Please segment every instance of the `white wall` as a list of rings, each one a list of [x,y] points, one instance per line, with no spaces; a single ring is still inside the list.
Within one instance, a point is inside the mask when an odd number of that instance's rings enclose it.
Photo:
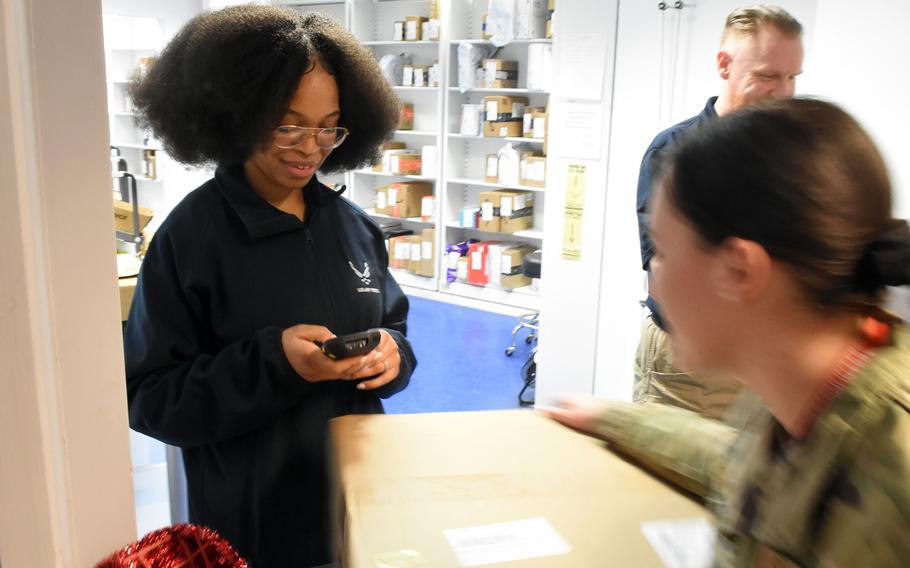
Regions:
[[[896,193],[895,213],[899,218],[910,218],[910,109],[910,64],[907,59],[910,52],[910,11],[906,2],[899,0],[878,0],[860,3],[843,0],[819,0],[816,21],[816,32],[812,48],[816,55],[812,77],[803,85],[805,92],[816,94],[843,106],[859,120],[875,139],[889,167]]]
[[[4,363],[0,385],[0,550],[3,566],[89,566],[135,537],[118,295],[110,212],[110,189],[100,2],[61,3],[54,0],[2,0],[0,56],[0,199],[0,360]]]
[[[543,246],[540,344],[536,393],[537,404],[547,404],[564,391],[593,392],[594,356],[601,341],[596,318],[600,300],[600,280],[604,258],[603,246],[605,225],[607,162],[610,141],[608,136],[611,113],[617,5],[616,1],[578,0],[560,3],[554,31],[554,91],[551,95],[549,135],[551,144],[547,162],[547,204],[544,221],[547,235]],[[602,99],[589,104],[599,109],[601,119],[590,126],[600,134],[600,148],[589,145],[596,157],[581,159],[563,156],[558,147],[578,141],[565,125],[580,83],[597,76],[596,68],[576,75],[567,63],[573,49],[567,41],[581,39],[584,34],[603,37],[608,51],[602,64]],[[567,168],[571,164],[586,166],[581,259],[572,260],[562,257]],[[594,64],[596,57],[590,57],[590,65]]]

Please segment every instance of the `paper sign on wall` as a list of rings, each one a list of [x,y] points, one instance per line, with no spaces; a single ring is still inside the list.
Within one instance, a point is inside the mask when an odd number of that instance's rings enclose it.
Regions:
[[[585,186],[585,166],[569,164],[568,168],[564,214],[563,258],[578,260],[581,256],[582,228]]]

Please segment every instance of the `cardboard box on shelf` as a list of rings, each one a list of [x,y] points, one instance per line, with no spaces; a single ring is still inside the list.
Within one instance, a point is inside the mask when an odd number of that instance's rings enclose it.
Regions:
[[[517,96],[495,95],[493,96],[484,96],[483,101],[484,115],[483,119],[487,121],[501,121],[522,119],[529,101],[527,97]]]
[[[548,113],[545,108],[544,109],[536,110],[532,113],[532,128],[531,137],[538,139],[545,139],[547,131]]]
[[[482,134],[483,109],[483,105],[479,104],[463,104],[461,110],[461,119],[459,133],[468,136],[478,136]]]
[[[518,61],[495,59],[485,59],[483,62],[484,78],[483,85],[486,88],[516,88],[518,83]]]
[[[428,20],[428,18],[421,16],[405,16],[405,41],[420,41],[422,38],[422,24]]]
[[[385,185],[374,187],[374,209],[376,214],[383,215],[387,215],[387,196],[388,186]]]
[[[478,228],[484,231],[495,232],[499,232],[500,228],[500,199],[501,195],[499,191],[486,191],[480,193],[480,217],[478,223]]]
[[[434,254],[435,234],[435,229],[424,229],[420,235],[421,255],[420,265],[417,271],[418,274],[431,277],[435,275],[436,258]]]
[[[407,151],[405,142],[389,141],[384,143],[380,147],[380,153],[381,157],[379,161],[372,165],[372,170],[376,172],[389,172],[389,158],[393,152],[403,152]]]
[[[405,268],[410,256],[410,248],[407,235],[393,237],[389,239],[389,266],[392,268]]]
[[[430,17],[429,19],[421,24],[422,34],[422,39],[425,41],[439,41],[440,26],[438,18]]]
[[[492,183],[497,183],[499,179],[498,168],[498,164],[499,158],[498,154],[489,154],[485,156],[484,177],[484,181]]]
[[[513,233],[531,228],[533,221],[533,216],[534,194],[531,192],[527,192],[507,190],[500,190],[499,202],[500,214],[500,232],[505,233]]]
[[[418,217],[421,213],[422,197],[432,194],[433,190],[432,184],[424,182],[397,182],[389,184],[387,192],[387,215],[395,217],[406,218]]]
[[[554,11],[555,9],[555,0],[547,0],[547,10],[550,11]],[[431,0],[431,2],[436,2],[436,0]]]
[[[392,41],[404,41],[404,29],[405,25],[404,21],[394,21],[393,26]]]
[[[434,62],[429,68],[428,77],[428,86],[433,87],[439,87],[441,83],[441,68],[438,62]]]
[[[546,26],[547,8],[544,0],[515,0],[514,23],[514,32],[516,38],[541,38],[545,37],[546,31]]]
[[[456,262],[456,279],[463,282],[468,282],[468,274],[469,260],[467,256],[463,256],[458,258]]]
[[[487,285],[489,277],[487,270],[487,256],[490,242],[478,242],[470,245],[467,257],[469,259],[467,281],[470,283],[478,285]]]
[[[422,221],[431,221],[435,218],[436,206],[435,195],[427,195],[422,198],[420,216]]]
[[[420,175],[422,172],[422,160],[421,155],[415,151],[411,151],[398,153],[397,152],[390,155],[388,172],[397,175]]]
[[[530,285],[531,279],[523,274],[522,269],[524,257],[535,249],[533,246],[521,244],[513,244],[503,248],[499,257],[499,265],[493,264],[491,259],[491,270],[495,270],[498,265],[498,275],[495,284],[503,288],[512,289]]]
[[[523,120],[518,120],[496,121],[483,121],[483,136],[488,137],[522,137],[522,132]]]
[[[441,14],[440,7],[440,0],[428,0],[428,17],[431,19],[440,19]]]
[[[420,270],[422,254],[422,239],[421,235],[409,235],[408,240],[410,250],[410,254],[407,269],[411,272],[416,273]]]
[[[414,75],[413,86],[418,87],[425,87],[429,86],[429,65],[413,65],[413,71]]]
[[[139,220],[139,229],[135,230],[133,210],[133,205],[124,201],[113,199],[114,223],[114,227],[116,231],[133,234],[141,232],[153,217],[153,210],[141,206],[138,208]]]
[[[553,37],[552,23],[553,19],[552,14],[546,21],[546,36],[544,36],[548,39],[552,39]]]
[[[642,530],[643,524],[671,519],[701,519],[710,523],[711,514],[701,505],[624,458],[617,456],[600,442],[556,423],[541,414],[524,410],[503,410],[441,413],[349,415],[331,420],[329,433],[334,531],[340,565],[350,568],[377,567],[377,558],[397,558],[389,550],[410,549],[419,552],[421,568],[455,568],[462,566],[447,534],[455,529],[476,531],[475,544],[486,535],[488,544],[498,537],[521,535],[516,526],[532,517],[556,533],[568,546],[550,556],[506,562],[502,566],[557,566],[561,568],[589,568],[593,566],[664,566],[659,555]],[[493,525],[512,521],[516,524]]]
[[[533,138],[533,116],[535,112],[545,112],[544,107],[526,107],[523,117],[523,122],[522,135],[526,138]]]
[[[546,183],[546,158],[542,156],[529,156],[526,160],[523,176],[520,180],[521,185],[525,185],[535,187],[545,187]]]
[[[402,103],[400,109],[400,115],[398,129],[401,130],[413,130],[414,111],[414,107],[413,103]]]
[[[466,228],[477,228],[479,221],[479,217],[480,209],[475,207],[473,208],[470,207],[461,209],[459,217],[461,227]]]

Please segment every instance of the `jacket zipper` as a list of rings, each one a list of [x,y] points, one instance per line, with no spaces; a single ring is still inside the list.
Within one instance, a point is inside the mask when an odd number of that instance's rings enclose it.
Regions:
[[[334,298],[321,270],[317,269],[315,271],[319,280],[329,308],[331,324],[330,329],[333,333],[337,333],[338,319],[338,313],[335,306]],[[310,226],[312,222],[312,218],[318,210],[314,209],[304,226],[305,236],[306,242],[313,252],[313,257],[320,261],[318,250],[316,246]]]

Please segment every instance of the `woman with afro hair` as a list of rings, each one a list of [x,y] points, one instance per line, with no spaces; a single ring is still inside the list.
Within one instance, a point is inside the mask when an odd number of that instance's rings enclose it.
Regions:
[[[166,152],[182,163],[217,165],[213,178],[187,195],[161,225],[145,257],[124,334],[130,427],[182,449],[186,468],[191,522],[217,530],[255,567],[321,565],[330,562],[326,457],[327,422],[333,417],[354,413],[382,413],[381,401],[406,387],[417,362],[405,335],[408,301],[390,274],[381,230],[363,211],[317,181],[316,171],[340,171],[373,163],[380,145],[396,127],[399,104],[370,53],[341,26],[327,18],[274,7],[246,5],[199,15],[178,32],[148,72],[131,85],[131,94],[143,120],[163,142]],[[380,328],[380,344],[368,354],[333,361],[318,346],[334,336]]]

